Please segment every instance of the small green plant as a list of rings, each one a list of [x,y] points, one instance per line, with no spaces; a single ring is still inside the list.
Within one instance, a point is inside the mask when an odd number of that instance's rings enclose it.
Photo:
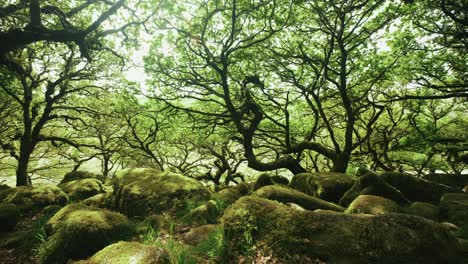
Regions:
[[[41,246],[47,239],[47,235],[45,231],[44,227],[48,220],[54,215],[55,211],[53,211],[46,214],[42,214],[37,217],[32,224],[30,231],[23,238],[20,246],[20,250],[27,254],[33,253],[36,257],[39,250],[40,250]]]
[[[198,244],[195,248],[195,252],[199,254],[204,255],[210,259],[217,262],[222,261],[226,252],[226,241],[224,235],[224,227],[218,227],[212,231],[208,236],[208,237]]]
[[[147,229],[148,230],[144,233],[143,234],[141,240],[142,243],[148,245],[153,245],[157,242],[159,234],[159,230],[156,229],[151,226],[148,226]]]
[[[157,241],[154,245],[160,247],[164,249],[168,252],[170,261],[171,264],[196,264],[197,262],[195,258],[193,257],[193,253],[190,249],[190,248],[182,244],[170,237],[168,238],[162,241],[162,239]]]
[[[255,217],[248,212],[250,211],[243,209],[234,210],[232,219],[236,219],[232,223],[231,221],[230,225],[232,229],[237,235],[242,233],[242,241],[241,243],[242,249],[246,255],[251,255],[254,253],[252,248],[254,243],[253,236],[253,232],[257,229]]]

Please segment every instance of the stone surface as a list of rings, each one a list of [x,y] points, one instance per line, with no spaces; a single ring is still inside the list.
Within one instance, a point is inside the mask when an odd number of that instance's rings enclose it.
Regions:
[[[396,213],[400,211],[400,208],[397,203],[391,200],[382,197],[371,195],[359,195],[349,206],[344,213],[353,214],[357,214],[361,213],[368,214],[377,215],[389,213]]]
[[[281,259],[283,263],[291,263],[290,256],[298,255],[318,259],[324,263],[381,263],[385,264],[396,263],[408,264],[421,263],[434,264],[447,263],[459,263],[460,258],[457,241],[438,223],[418,217],[404,214],[387,214],[375,216],[369,215],[351,215],[339,213],[317,213],[309,211],[297,211],[277,202],[254,196],[247,196],[240,199],[227,209],[222,219],[226,234],[230,234],[228,244],[230,249],[228,258],[234,259],[247,250],[255,248],[255,251],[270,250],[275,257]]]
[[[252,194],[252,195],[277,201],[284,203],[294,203],[308,210],[324,209],[343,212],[344,208],[340,206],[312,196],[306,194],[291,188],[285,186],[275,185],[271,185],[260,188]]]
[[[291,181],[290,186],[291,187],[300,191],[321,199],[332,202],[337,203],[344,193],[351,188],[356,180],[356,178],[352,176],[342,173],[302,173],[294,176]]]
[[[46,223],[45,230],[48,237],[46,242],[41,245],[45,253],[40,256],[40,263],[65,263],[69,259],[77,260],[86,258],[110,244],[124,239],[128,239],[132,234],[132,230],[127,217],[121,214],[102,209],[90,207],[82,204],[70,204],[59,211]]]
[[[178,174],[163,172],[153,169],[139,168],[141,169],[129,169],[118,172],[114,178],[113,184],[114,188],[114,207],[121,212],[131,217],[136,216],[144,216],[167,211],[174,211],[183,210],[189,202],[199,202],[209,200],[212,193],[199,182],[193,179]]]

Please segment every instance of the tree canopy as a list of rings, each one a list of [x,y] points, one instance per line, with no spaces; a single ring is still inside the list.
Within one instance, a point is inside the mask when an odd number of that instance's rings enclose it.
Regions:
[[[378,171],[405,171],[419,176],[439,172],[461,174],[468,166],[468,90],[467,19],[463,1],[448,0],[395,1],[373,0],[294,1],[290,0],[197,0],[193,1],[139,0],[94,0],[78,1],[0,0],[0,176],[15,176],[17,186],[32,185],[35,178],[53,178],[53,174],[88,167],[110,178],[117,169],[133,167],[148,167],[175,172],[217,184],[244,181],[252,171],[271,171],[285,175],[311,171],[356,172],[361,166]],[[129,72],[139,72],[143,77],[130,78]]]

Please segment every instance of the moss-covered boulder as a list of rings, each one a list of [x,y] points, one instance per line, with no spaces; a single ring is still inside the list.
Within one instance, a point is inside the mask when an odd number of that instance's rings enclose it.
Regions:
[[[411,202],[397,189],[386,182],[381,178],[375,174],[369,173],[358,178],[350,189],[344,193],[340,200],[339,204],[344,206],[348,206],[352,201],[360,195],[373,195],[383,197],[392,200],[396,202],[400,205],[405,205]]]
[[[209,224],[205,225],[204,225],[192,228],[187,232],[182,235],[182,238],[184,242],[190,245],[194,246],[198,244],[207,238],[210,234],[211,233],[218,228],[219,228],[219,225]]]
[[[144,216],[167,211],[179,211],[186,207],[188,202],[197,202],[209,200],[211,195],[210,191],[199,182],[197,180],[173,173],[159,171],[154,169],[141,168],[139,169],[128,169],[118,172],[114,178],[113,184],[114,188],[114,205],[117,210],[129,216]]]
[[[66,182],[58,185],[68,196],[72,201],[80,201],[100,193],[104,193],[103,185],[101,181],[97,179],[93,178],[87,178],[85,179],[80,179]]]
[[[215,201],[211,200],[206,202],[191,210],[187,213],[181,218],[182,221],[187,223],[206,224],[213,224],[217,222],[218,214],[219,216],[219,211]]]
[[[72,181],[86,179],[97,179],[103,182],[105,181],[105,177],[102,175],[97,174],[85,171],[71,171],[73,172],[66,173],[64,177],[61,181],[60,184],[61,184]]]
[[[273,175],[275,176],[271,176],[272,181],[276,184],[287,185],[289,184],[289,179],[287,177],[279,175]]]
[[[451,174],[439,173],[435,173],[433,174],[429,174],[422,176],[425,180],[453,187],[459,189],[463,189],[463,188],[468,182],[468,174]]]
[[[250,185],[248,183],[242,182],[234,186],[229,186],[224,188],[213,194],[212,198],[221,203],[223,208],[228,206],[233,203],[238,199],[243,196],[247,195],[251,193]]]
[[[356,179],[355,177],[342,173],[301,173],[294,176],[291,181],[290,186],[295,189],[321,199],[332,202],[337,203],[339,202],[339,200],[346,191],[352,187]]]
[[[107,208],[111,207],[112,200],[112,196],[111,193],[100,193],[86,199],[82,201],[83,204],[95,207],[103,208]]]
[[[360,214],[358,213],[377,215],[389,213],[395,213],[400,211],[400,208],[397,203],[391,200],[382,197],[371,195],[359,195],[349,206],[344,213],[353,214]]]
[[[221,201],[226,207],[231,204],[233,203],[241,197],[243,196],[240,191],[236,188],[232,187],[228,187],[228,188],[223,189],[212,195],[215,200]]]
[[[381,178],[391,185],[397,189],[408,199],[412,201],[426,202],[436,204],[440,201],[441,198],[444,193],[450,193],[461,192],[461,190],[448,186],[428,181],[415,177],[411,175],[402,173],[394,172],[385,172],[380,175]]]
[[[459,256],[456,239],[448,234],[446,230],[437,223],[426,219],[414,216],[401,214],[387,214],[375,216],[369,215],[352,215],[336,213],[317,213],[309,211],[298,211],[274,201],[252,196],[248,196],[240,199],[227,209],[222,219],[229,247],[228,258],[234,259],[247,250],[255,248],[255,251],[270,250],[275,257],[281,259],[281,263],[293,263],[289,257],[299,255],[327,263],[346,263],[350,264],[365,263],[380,263],[384,264],[397,263],[407,264],[420,263],[436,264],[445,263],[458,263]]]
[[[262,174],[258,175],[256,180],[253,186],[253,191],[254,191],[262,187],[275,184],[272,179],[268,173],[260,173]]]
[[[12,203],[16,205],[20,212],[31,212],[39,210],[48,205],[52,205],[54,204],[64,206],[68,201],[68,196],[61,189],[56,186],[50,185],[42,185],[44,186],[32,187],[19,187],[7,189],[0,192],[0,203]]]
[[[14,204],[8,203],[10,204],[0,204],[0,232],[4,232],[13,230],[18,222],[19,220],[19,210],[18,210],[16,205]]]
[[[468,239],[468,193],[447,193],[441,198],[439,206],[441,211],[441,219],[445,220],[457,225],[461,229],[457,232],[459,236]]]
[[[75,264],[104,264],[106,263],[113,264],[170,264],[168,253],[164,249],[154,246],[145,245],[137,242],[126,242],[122,241],[117,243],[110,245],[106,247],[92,256],[89,260],[83,261],[75,262]]]
[[[251,195],[281,202],[285,204],[288,203],[293,203],[298,205],[308,210],[324,209],[342,212],[344,208],[340,206],[326,201],[309,195],[296,190],[286,186],[275,185],[271,185],[260,188]]]
[[[406,213],[422,217],[436,221],[438,221],[440,212],[439,207],[429,203],[419,202],[412,202],[407,208],[403,208],[403,211]]]
[[[45,230],[48,237],[46,242],[41,245],[40,263],[66,263],[69,258],[74,260],[85,259],[108,245],[117,241],[127,239],[132,235],[132,229],[127,217],[121,214],[102,209],[90,207],[82,204],[70,204],[59,211],[46,223]]]
[[[253,186],[253,191],[265,186],[277,184],[282,185],[288,185],[289,181],[286,177],[277,175],[273,175],[273,176],[267,173],[261,173],[257,178]]]

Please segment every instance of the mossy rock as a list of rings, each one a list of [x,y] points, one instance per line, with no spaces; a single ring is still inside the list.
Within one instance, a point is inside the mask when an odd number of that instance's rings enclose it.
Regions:
[[[182,210],[187,207],[188,203],[193,203],[205,201],[210,199],[211,195],[210,191],[199,182],[194,179],[173,173],[159,171],[154,169],[141,168],[139,169],[128,169],[118,172],[114,178],[114,205],[117,210],[131,217],[139,216],[143,216],[170,211],[176,212]]]
[[[85,171],[71,171],[73,172],[66,173],[64,177],[61,181],[60,184],[61,184],[72,181],[86,179],[97,179],[101,181],[102,182],[103,182],[107,179],[102,175],[100,175],[93,173]]]
[[[396,213],[400,211],[400,208],[397,203],[391,200],[382,197],[371,195],[359,195],[349,206],[344,213],[351,214],[357,214],[361,213],[368,214],[377,215],[389,213]]]
[[[70,204],[59,211],[46,223],[45,230],[48,237],[46,242],[41,245],[40,263],[64,263],[69,259],[77,260],[86,258],[112,243],[129,238],[132,234],[133,230],[126,216],[118,213],[102,209],[90,207],[82,204]]]
[[[400,263],[404,264],[423,263],[433,264],[446,263],[458,263],[460,257],[457,247],[457,240],[448,234],[444,228],[436,222],[415,216],[400,214],[387,214],[375,216],[367,215],[352,215],[336,213],[317,213],[309,211],[298,211],[274,201],[254,196],[248,196],[240,199],[227,209],[222,219],[229,249],[228,258],[235,259],[248,248],[257,251],[271,251],[274,258],[279,258],[282,263],[291,263],[290,256],[301,256],[319,260],[323,263],[378,263],[387,264]]]
[[[468,193],[447,193],[442,196],[439,206],[441,211],[441,219],[445,220],[457,225],[460,229],[458,232],[460,237],[468,239]]]
[[[68,201],[68,196],[61,189],[56,186],[50,185],[42,185],[44,186],[32,187],[28,187],[22,186],[0,191],[0,203],[12,203],[16,205],[20,212],[26,212],[33,213],[38,210],[39,210],[48,205],[59,205],[64,206]]]
[[[419,202],[413,202],[406,208],[402,208],[405,213],[414,215],[422,217],[436,221],[440,220],[439,219],[440,210],[439,207],[429,203]]]
[[[270,185],[274,185],[275,184],[274,182],[268,173],[260,173],[262,174],[258,175],[256,180],[253,186],[253,191],[254,191],[262,187]]]
[[[16,205],[11,203],[7,204],[0,204],[0,232],[5,232],[13,230],[16,226],[19,220],[19,211]]]
[[[343,206],[347,206],[355,199],[360,195],[373,195],[383,197],[392,200],[396,202],[400,205],[406,205],[411,202],[397,189],[383,180],[383,179],[376,175],[371,173],[369,173],[358,178],[350,189],[344,193],[339,202],[339,204]]]
[[[228,188],[223,189],[218,192],[214,194],[213,193],[213,198],[222,202],[225,207],[226,207],[233,203],[241,197],[243,196],[240,191],[236,188],[232,187],[228,187]]]
[[[182,240],[183,238],[184,242],[190,245],[194,246],[198,244],[207,238],[210,234],[211,233],[218,228],[219,228],[219,225],[209,224],[205,225],[204,225],[192,228],[187,232],[182,235]]]
[[[233,187],[238,190],[243,196],[248,195],[251,193],[251,187],[248,183],[244,182],[242,182],[238,184]]]
[[[76,262],[75,264],[127,264],[170,264],[168,253],[164,249],[154,246],[146,245],[136,242],[128,242],[122,241],[106,247],[92,256],[89,260]]]
[[[204,224],[213,224],[217,222],[219,211],[215,201],[211,200],[204,203],[193,209],[182,217],[181,220],[184,222],[194,224],[194,223],[203,225]]]
[[[112,200],[112,196],[111,193],[99,193],[86,199],[81,202],[84,204],[90,206],[102,208],[107,208],[111,207]]]
[[[88,198],[100,193],[104,193],[103,185],[101,181],[97,179],[93,178],[88,178],[84,179],[80,179],[66,182],[58,185],[68,196],[72,201],[80,201]]]
[[[328,201],[338,203],[343,194],[352,187],[357,178],[343,173],[301,173],[294,176],[291,181],[290,186],[295,189],[318,198]]]
[[[459,189],[463,189],[463,188],[468,182],[468,174],[451,174],[439,173],[436,173],[432,174],[424,175],[423,178],[428,181],[453,187]]]
[[[444,193],[451,193],[462,192],[459,189],[414,177],[414,176],[407,174],[395,172],[385,172],[379,176],[391,185],[397,189],[408,199],[412,201],[426,202],[434,204],[438,204],[441,198]]]
[[[291,188],[285,186],[275,185],[271,185],[260,188],[251,195],[281,202],[285,204],[288,203],[294,203],[308,210],[324,209],[342,212],[344,208],[340,206],[320,199],[306,194]]]

